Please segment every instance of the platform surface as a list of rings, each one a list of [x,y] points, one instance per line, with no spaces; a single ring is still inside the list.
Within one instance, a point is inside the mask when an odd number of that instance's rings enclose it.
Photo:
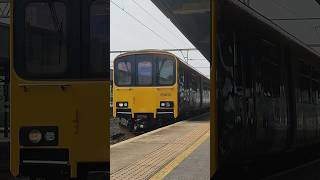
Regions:
[[[209,144],[209,131],[210,127],[209,122],[209,114],[189,120],[179,122],[136,137],[111,146],[110,152],[111,162],[111,179],[157,179],[155,176],[161,179],[168,175],[168,179],[174,178],[179,178],[179,174],[183,173],[186,174],[185,170],[190,167],[189,163],[202,163],[199,167],[203,167],[203,173],[209,174],[210,160],[209,155],[210,151]],[[190,173],[195,178],[199,180],[198,174],[195,171],[194,174]],[[204,177],[208,177],[205,174]]]
[[[194,151],[175,168],[167,175],[165,176],[164,180],[209,180],[210,178],[210,138],[207,138],[204,143],[203,143]]]

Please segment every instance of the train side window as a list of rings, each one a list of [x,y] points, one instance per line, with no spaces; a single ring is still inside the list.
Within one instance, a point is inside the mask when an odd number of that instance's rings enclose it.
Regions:
[[[197,82],[196,75],[192,73],[191,74],[192,82],[191,86],[193,91],[195,91],[196,93],[197,89]]]
[[[118,85],[132,85],[132,66],[131,62],[125,61],[121,61],[117,63],[117,68],[116,73],[117,71],[116,81]]]
[[[311,89],[312,91],[311,96],[313,105],[314,104],[318,104],[318,89],[319,85],[317,81],[312,80],[312,85]]]
[[[146,60],[142,60],[137,62],[137,81],[138,85],[152,85],[153,77],[153,65],[151,61]]]
[[[280,97],[280,77],[279,79],[280,72],[279,68],[277,65],[270,63],[269,59],[263,58],[263,60],[261,63],[261,69],[260,67],[261,73],[261,87],[263,92],[262,92],[264,96],[269,97],[277,98]]]
[[[302,103],[309,104],[311,102],[310,97],[310,86],[309,79],[307,77],[303,76],[300,77],[301,94],[301,99]]]
[[[28,4],[26,8],[25,15],[25,72],[30,75],[53,75],[62,74],[66,72],[67,68],[67,61],[66,22],[67,21],[65,4],[60,2],[50,2],[51,3],[36,2]]]
[[[107,8],[108,10],[107,4],[105,0],[94,0],[91,5],[90,10],[90,52],[89,71],[90,73],[94,73],[96,75],[100,75],[107,76],[109,72],[108,66],[109,67],[107,56],[108,58],[108,52],[107,52],[109,44],[108,40],[109,34],[109,30],[108,26],[109,24],[107,16]]]
[[[306,104],[311,104],[313,101],[312,92],[311,71],[311,66],[307,64],[300,60],[298,63],[299,71],[299,86],[301,99],[300,102]]]
[[[240,49],[237,49],[237,56],[234,61],[234,66],[235,78],[234,76],[236,87],[237,85],[237,92],[238,90],[242,91],[243,89],[242,75],[243,75],[242,67],[243,55],[241,53]]]
[[[172,85],[175,81],[175,72],[174,74],[175,68],[175,61],[171,58],[164,58],[158,61],[158,73],[159,71],[158,81],[159,85]]]
[[[261,85],[260,89],[259,89],[263,95],[267,97],[278,98],[280,97],[281,76],[280,65],[280,59],[276,56],[279,55],[279,50],[277,45],[271,42],[262,39],[260,42],[260,47],[262,55],[260,59],[260,67],[259,65],[257,73],[259,78],[260,76]]]

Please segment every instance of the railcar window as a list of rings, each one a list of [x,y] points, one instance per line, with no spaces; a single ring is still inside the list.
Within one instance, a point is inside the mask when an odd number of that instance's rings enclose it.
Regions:
[[[174,83],[174,78],[175,80],[174,73],[175,68],[174,63],[175,62],[171,59],[162,59],[158,61],[158,67],[159,75],[158,80],[160,85],[170,85]]]
[[[263,61],[261,63],[261,74],[260,72],[261,80],[262,92],[264,96],[269,97],[277,98],[280,97],[280,81],[279,77],[280,73],[280,70],[278,66],[272,63],[270,63],[271,61],[267,58],[263,57]]]
[[[308,78],[304,76],[301,76],[300,81],[301,85],[300,83],[301,89],[301,99],[302,103],[310,104],[309,103],[311,102],[310,97],[310,83]]]
[[[312,80],[312,84],[311,88],[312,92],[311,93],[312,103],[314,104],[318,104],[318,88],[319,86],[317,81]]]
[[[67,58],[66,35],[66,8],[64,4],[60,2],[48,2],[50,3],[35,2],[27,5],[25,13],[25,70],[27,74],[36,75],[53,75],[62,74],[66,72],[67,68]]]
[[[310,66],[302,61],[299,61],[299,81],[300,81],[299,84],[300,93],[296,95],[299,96],[300,94],[300,97],[297,97],[299,102],[306,104],[308,104],[312,103],[313,100],[312,95],[312,91],[311,72],[311,66]]]
[[[139,61],[137,64],[137,81],[138,85],[152,85],[153,79],[153,67],[152,62],[147,60],[142,60],[144,61]]]
[[[89,69],[90,73],[93,73],[99,75],[107,76],[109,71],[108,66],[108,58],[107,60],[108,54],[107,49],[109,49],[108,36],[109,36],[108,32],[108,27],[107,8],[107,4],[105,0],[94,0],[91,5],[90,10],[90,56]]]
[[[119,62],[118,61],[117,68],[117,84],[120,85],[131,85],[132,83],[132,66],[131,62],[123,61]]]

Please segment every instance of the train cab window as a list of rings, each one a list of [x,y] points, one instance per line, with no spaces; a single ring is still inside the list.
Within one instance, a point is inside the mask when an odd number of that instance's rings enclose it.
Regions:
[[[116,83],[119,85],[131,85],[132,83],[132,66],[131,62],[125,61],[121,61],[117,63],[117,67],[116,73],[117,71],[116,79]]]
[[[169,59],[165,58],[158,61],[158,70],[159,74],[158,79],[159,85],[170,85],[174,84],[175,80],[175,72],[174,74],[175,68],[175,61],[173,59]]]
[[[67,21],[65,4],[60,2],[53,2],[34,2],[27,5],[25,13],[25,73],[29,75],[41,76],[42,75],[59,75],[65,73],[67,69],[67,58],[66,27]]]
[[[94,0],[91,5],[90,10],[90,53],[89,72],[97,75],[101,75],[106,76],[109,71],[109,66],[107,58],[108,56],[107,51],[109,43],[108,40],[109,33],[108,32],[109,28],[108,27],[109,21],[108,23],[107,13],[106,9],[108,9],[107,4],[105,0]]]
[[[151,61],[147,60],[142,60],[137,62],[137,85],[141,86],[146,85],[152,85],[153,79],[153,65]],[[139,59],[138,57],[137,59]]]

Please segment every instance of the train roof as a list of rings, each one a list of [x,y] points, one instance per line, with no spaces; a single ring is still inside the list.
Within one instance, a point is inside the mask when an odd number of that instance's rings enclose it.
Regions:
[[[175,57],[182,63],[195,71],[205,78],[208,79],[210,78],[207,77],[199,71],[185,62],[186,61],[181,60],[179,57],[172,53],[166,51],[154,49],[145,49],[143,50],[139,50],[127,52],[122,54],[118,55],[115,59],[125,56],[139,54],[144,54],[148,53],[153,54],[161,54],[170,55]]]
[[[114,59],[118,59],[117,58],[129,55],[140,54],[149,53],[153,53],[166,54],[175,56],[174,54],[166,51],[154,49],[141,49],[143,50],[138,50],[130,51],[119,55]]]
[[[314,55],[320,57],[320,53],[308,46],[303,42],[299,39],[272,21],[255,10],[247,6],[238,0],[227,0],[223,2],[230,3],[228,4],[232,6],[227,6],[232,8],[233,7],[239,10],[243,13],[247,13],[247,16],[241,18],[248,18],[252,20],[255,25],[259,26],[259,24],[268,28],[270,28],[275,32],[279,33],[282,37],[298,45]],[[267,30],[269,29],[265,29],[267,34],[268,33],[273,33]],[[232,12],[231,9],[227,10],[229,15],[229,12]],[[239,18],[239,15],[235,17]]]

